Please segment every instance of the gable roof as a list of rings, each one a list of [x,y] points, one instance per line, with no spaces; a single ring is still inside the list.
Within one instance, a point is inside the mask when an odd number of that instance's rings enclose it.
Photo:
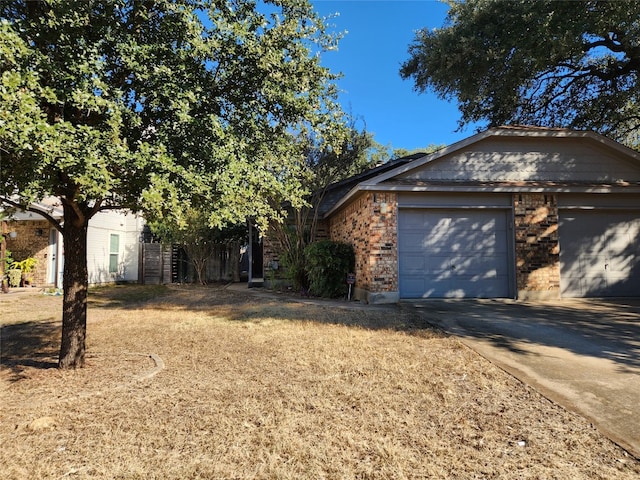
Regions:
[[[580,131],[556,128],[504,126],[489,129],[439,150],[433,154],[424,156],[417,161],[402,168],[397,168],[375,178],[373,184],[378,184],[408,171],[417,169],[426,164],[482,141],[491,137],[532,138],[573,138],[593,141],[600,145],[610,148],[617,152],[635,159],[640,167],[640,153],[592,131]]]
[[[414,156],[413,160],[404,162],[351,184],[352,188],[332,204],[331,208],[323,210],[324,218],[328,217],[357,194],[364,191],[456,191],[509,192],[526,191],[555,192],[572,190],[609,192],[619,188],[632,188],[640,193],[640,153],[633,150],[592,131],[579,131],[567,129],[518,126],[490,128],[432,153]],[[618,179],[590,181],[585,178],[575,182],[570,171],[565,173],[565,178],[552,179],[548,178],[536,179],[515,175],[511,178],[457,178],[434,175],[430,177],[428,170],[457,156],[461,156],[484,144],[488,141],[522,141],[526,148],[526,141],[534,141],[538,145],[546,145],[560,139],[574,140],[572,144],[607,153],[608,157],[622,158],[621,163],[628,165],[627,172],[633,171],[635,178],[630,182],[625,182]],[[487,155],[494,161],[495,152],[489,150]],[[475,167],[482,164],[477,158]],[[453,164],[450,169],[460,167]],[[579,159],[572,159],[577,164]]]
[[[328,212],[346,195],[358,184],[375,178],[380,175],[425,156],[425,153],[417,153],[390,160],[383,164],[374,167],[336,183],[333,184],[328,187],[318,209],[320,217],[324,216]]]

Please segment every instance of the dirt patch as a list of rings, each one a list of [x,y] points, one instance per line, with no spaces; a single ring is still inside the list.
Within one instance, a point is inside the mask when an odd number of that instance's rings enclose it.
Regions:
[[[4,479],[41,478],[142,478],[146,479],[211,478],[457,478],[638,479],[640,464],[600,434],[582,418],[556,406],[454,340],[430,329],[418,312],[367,308],[349,310],[327,305],[300,304],[287,297],[269,299],[219,288],[119,287],[91,291],[86,369],[64,373],[37,362],[54,362],[60,298],[19,299],[10,307],[0,295],[0,306],[15,309],[11,325],[3,325],[0,376],[0,460]],[[150,378],[143,375],[155,366],[151,353],[162,359],[166,368]],[[29,311],[33,308],[55,313],[53,318]],[[31,328],[41,325],[37,335],[30,336]]]

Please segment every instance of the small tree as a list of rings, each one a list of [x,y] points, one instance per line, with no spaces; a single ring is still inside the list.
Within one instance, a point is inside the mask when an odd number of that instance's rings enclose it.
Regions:
[[[176,222],[173,218],[153,221],[149,225],[153,233],[160,239],[163,244],[172,245],[178,245],[184,249],[196,275],[196,281],[202,285],[207,284],[206,268],[216,245],[247,238],[247,228],[243,225],[228,227],[222,229],[211,227],[209,220],[209,214],[203,210],[193,208],[189,208],[181,218],[180,223]]]
[[[306,202],[296,207],[290,206],[288,220],[272,226],[272,230],[283,249],[282,260],[287,271],[289,279],[297,289],[305,289],[309,286],[305,264],[305,248],[315,240],[319,216],[319,207],[325,197],[329,186],[364,170],[372,164],[368,153],[379,146],[366,130],[358,130],[352,120],[350,128],[337,147],[324,147],[312,138],[305,138],[304,150],[306,160],[300,174],[305,190],[310,193],[305,197]]]

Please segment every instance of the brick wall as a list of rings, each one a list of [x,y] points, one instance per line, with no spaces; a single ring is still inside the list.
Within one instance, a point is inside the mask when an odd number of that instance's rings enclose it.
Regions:
[[[352,244],[355,250],[356,264],[355,270],[356,278],[356,289],[372,293],[398,291],[397,242],[397,196],[392,193],[364,193],[356,198],[330,218],[330,234],[332,240]]]
[[[282,259],[285,253],[284,247],[275,230],[276,227],[271,227],[267,233],[263,238],[263,258],[265,275],[265,279],[268,287],[272,288],[284,286],[290,286],[286,273]],[[321,219],[317,224],[315,237],[314,241],[329,240],[329,222]]]
[[[17,235],[14,239],[7,235],[7,248],[11,253],[14,261],[20,261],[30,257],[36,258],[37,264],[33,273],[33,285],[38,286],[46,285],[47,281],[47,270],[49,238],[50,224],[45,220],[40,221],[32,221],[8,222],[8,232],[16,231]]]
[[[284,283],[286,278],[282,257],[284,250],[281,242],[271,227],[263,239],[263,264],[266,286],[272,289]]]
[[[560,294],[560,281],[557,196],[553,195],[533,194],[515,194],[513,199],[514,209],[514,221],[516,268],[516,279],[518,294],[518,298],[524,299],[528,297],[551,298],[558,298]]]

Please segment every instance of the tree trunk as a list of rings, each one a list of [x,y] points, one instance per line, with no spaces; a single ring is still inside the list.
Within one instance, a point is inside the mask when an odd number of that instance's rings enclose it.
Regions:
[[[65,254],[63,280],[63,287],[64,291],[63,302],[62,336],[58,367],[62,369],[80,368],[84,366],[86,330],[88,280],[87,259],[87,231],[88,221],[79,220],[75,213],[69,206],[65,205],[63,238]]]

